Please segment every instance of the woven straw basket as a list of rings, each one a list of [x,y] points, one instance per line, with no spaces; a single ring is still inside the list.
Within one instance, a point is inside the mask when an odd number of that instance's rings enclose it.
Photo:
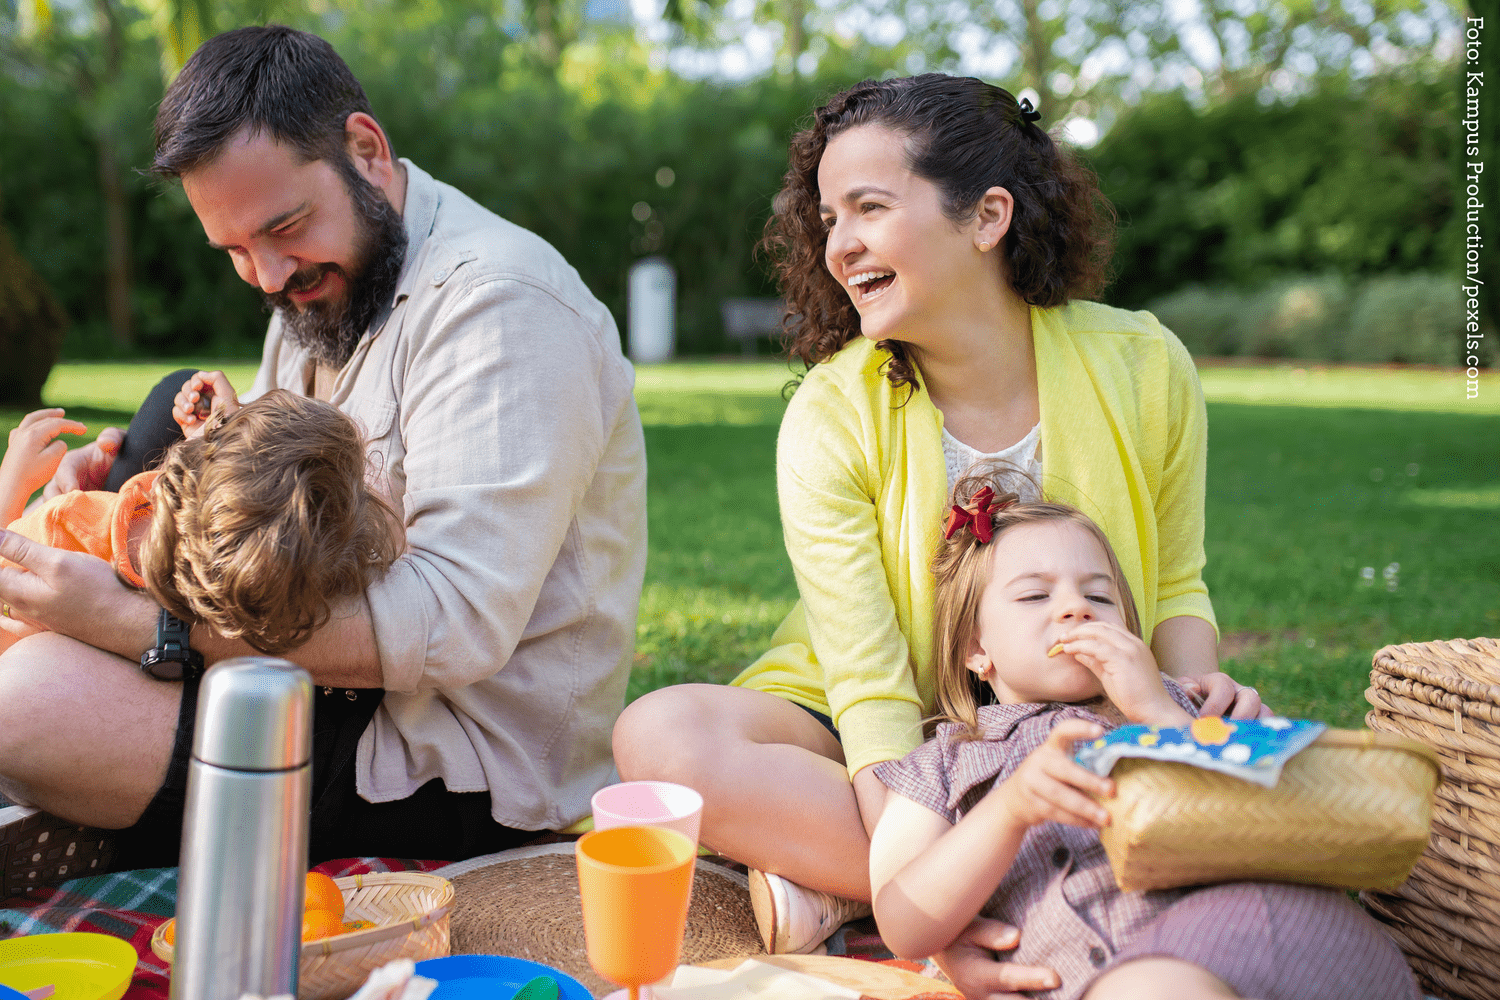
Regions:
[[[449,955],[449,914],[454,895],[453,885],[446,879],[424,873],[406,872],[348,876],[334,880],[346,899],[345,919],[371,921],[377,926],[304,943],[300,955],[298,1000],[343,1000],[356,992],[372,971],[397,958],[410,958],[415,961]],[[164,941],[165,922],[151,938],[152,952],[165,961],[172,962],[174,948]]]
[[[1180,763],[1130,758],[1119,760],[1112,773],[1118,794],[1104,803],[1112,818],[1100,835],[1120,889],[1130,891],[1239,880],[1286,881],[1346,888],[1395,887],[1405,878],[1427,842],[1440,766],[1432,750],[1413,740],[1365,731],[1329,730],[1287,762],[1275,788],[1265,788],[1232,776]]]
[[[1364,893],[1363,899],[1397,940],[1426,989],[1464,1000],[1500,1000],[1500,641],[1482,638],[1388,646],[1374,656],[1371,688],[1365,693],[1373,708],[1366,718],[1371,728],[1416,737],[1436,749],[1448,778],[1438,793],[1432,838],[1407,883],[1393,893]]]

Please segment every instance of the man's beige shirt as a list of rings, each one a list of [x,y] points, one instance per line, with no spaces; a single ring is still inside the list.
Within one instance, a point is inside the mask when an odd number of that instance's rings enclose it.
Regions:
[[[357,748],[357,788],[371,802],[400,800],[434,777],[456,792],[490,790],[495,820],[522,829],[562,828],[589,813],[589,796],[614,776],[609,735],[621,709],[631,661],[646,549],[646,461],[632,378],[612,317],[555,249],[404,160],[408,175],[404,217],[410,244],[396,293],[331,384],[330,400],[365,428],[372,469],[406,523],[407,551],[367,594],[387,694]],[[306,393],[314,368],[305,351],[284,340],[278,315],[271,322],[251,398],[277,387]]]

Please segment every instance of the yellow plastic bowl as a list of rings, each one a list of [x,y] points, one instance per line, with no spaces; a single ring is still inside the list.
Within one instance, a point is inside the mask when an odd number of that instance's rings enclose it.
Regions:
[[[0,941],[0,984],[25,993],[48,985],[56,986],[53,1000],[119,1000],[129,987],[138,958],[136,951],[129,943],[108,935],[80,932],[43,934]]]

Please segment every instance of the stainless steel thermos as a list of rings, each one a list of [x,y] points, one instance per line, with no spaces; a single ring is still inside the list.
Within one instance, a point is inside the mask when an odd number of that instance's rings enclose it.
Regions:
[[[246,993],[268,996],[296,993],[308,841],[311,783],[312,684],[308,673],[286,661],[267,657],[244,657],[218,663],[202,677],[186,794],[174,956],[170,992],[171,1000],[236,1000]]]

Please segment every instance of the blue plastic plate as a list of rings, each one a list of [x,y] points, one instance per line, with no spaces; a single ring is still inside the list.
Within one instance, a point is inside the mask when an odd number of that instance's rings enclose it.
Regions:
[[[512,957],[480,955],[462,955],[416,962],[416,974],[439,981],[440,986],[429,996],[431,1000],[507,1000],[526,982],[540,975],[551,976],[559,985],[559,1000],[592,1000],[592,995],[581,983],[564,973],[546,965]]]

